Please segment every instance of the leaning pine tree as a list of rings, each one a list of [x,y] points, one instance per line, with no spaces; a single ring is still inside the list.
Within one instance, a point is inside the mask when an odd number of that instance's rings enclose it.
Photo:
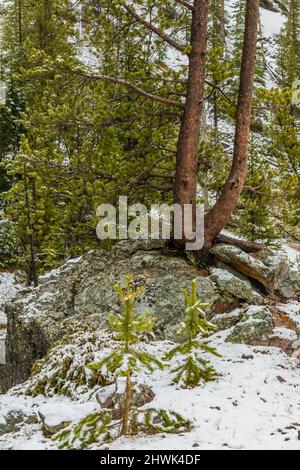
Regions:
[[[174,348],[165,356],[168,361],[177,355],[181,355],[181,364],[172,371],[175,375],[173,381],[183,388],[194,387],[198,385],[202,385],[209,381],[214,381],[217,376],[215,370],[208,360],[201,356],[201,352],[203,352],[221,357],[214,347],[210,346],[207,341],[202,341],[210,332],[216,329],[215,325],[209,322],[206,318],[206,313],[204,309],[210,305],[202,303],[201,299],[197,298],[197,291],[196,280],[192,281],[190,296],[185,288],[183,293],[187,306],[184,320],[180,326],[179,335],[184,341]],[[198,339],[199,335],[201,335],[201,339]]]

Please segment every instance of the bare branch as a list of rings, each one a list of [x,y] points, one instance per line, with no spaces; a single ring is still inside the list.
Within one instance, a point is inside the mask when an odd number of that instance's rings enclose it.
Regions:
[[[193,5],[192,5],[188,2],[184,0],[175,0],[175,2],[185,7],[191,11],[195,11],[195,9]]]
[[[170,45],[176,49],[181,52],[184,52],[185,48],[185,46],[176,42],[176,41],[172,39],[169,35],[165,33],[148,21],[143,18],[134,11],[133,12],[132,8],[126,5],[122,5],[129,13],[132,17],[145,27],[153,32],[162,39]]]
[[[132,90],[141,96],[156,102],[179,108],[184,109],[185,105],[183,103],[166,98],[155,95],[140,88],[128,81],[123,79],[102,75],[92,75],[84,74],[84,78],[91,80],[108,82],[118,84],[126,87]]]

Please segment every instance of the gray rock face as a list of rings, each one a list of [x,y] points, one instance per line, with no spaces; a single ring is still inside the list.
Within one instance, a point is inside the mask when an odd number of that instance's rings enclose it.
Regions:
[[[296,298],[300,298],[300,272],[290,265],[287,254],[281,251],[276,252],[269,250],[263,251],[258,254],[252,255],[246,253],[237,247],[223,244],[220,244],[213,247],[211,251],[214,256],[220,261],[230,266],[239,272],[257,281],[270,292],[287,299]]]
[[[243,316],[243,311],[238,308],[228,313],[219,314],[214,316],[211,321],[217,326],[219,330],[225,330],[234,326],[241,320]]]
[[[272,332],[274,328],[274,323],[272,314],[268,307],[251,306],[245,311],[241,320],[234,328],[233,332],[228,336],[226,340],[227,342],[249,344],[253,341],[258,340],[263,338],[263,336]]]
[[[217,283],[221,291],[222,291],[238,298],[246,301],[250,304],[264,304],[264,298],[257,290],[253,288],[250,282],[246,277],[241,275],[238,273],[234,273],[225,268],[226,269],[212,268],[210,279]]]
[[[133,243],[126,242],[118,244],[110,251],[101,250],[89,253],[78,259],[68,261],[60,268],[51,272],[40,279],[40,285],[36,288],[21,291],[16,300],[6,307],[8,322],[8,331],[6,341],[6,364],[0,371],[0,390],[4,391],[11,386],[27,379],[30,374],[33,362],[45,355],[49,347],[64,336],[84,327],[91,330],[105,326],[108,313],[119,310],[118,298],[113,288],[115,283],[123,283],[126,274],[132,273],[136,282],[145,286],[145,291],[136,308],[141,312],[150,308],[157,317],[156,332],[159,337],[171,338],[176,330],[185,308],[182,290],[190,286],[192,279],[197,278],[198,293],[203,301],[212,305],[221,298],[221,293],[215,284],[182,258],[162,254],[161,249],[152,249],[152,245],[141,241]]]

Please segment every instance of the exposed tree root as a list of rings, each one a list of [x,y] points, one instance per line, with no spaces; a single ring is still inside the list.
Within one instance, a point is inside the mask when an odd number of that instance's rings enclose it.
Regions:
[[[269,248],[265,245],[260,243],[249,241],[242,240],[227,236],[228,235],[219,234],[216,239],[214,243],[223,243],[239,247],[239,248],[248,253],[252,253],[257,252],[268,249]]]

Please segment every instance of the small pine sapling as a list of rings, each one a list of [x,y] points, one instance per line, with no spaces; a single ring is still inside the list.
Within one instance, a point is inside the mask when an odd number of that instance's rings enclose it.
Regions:
[[[136,347],[140,341],[140,337],[142,333],[151,332],[156,320],[154,316],[148,311],[141,315],[137,314],[135,308],[135,302],[144,292],[144,287],[133,288],[133,279],[131,275],[128,275],[125,280],[125,289],[119,285],[115,285],[115,289],[119,296],[123,311],[119,314],[110,314],[108,320],[111,328],[120,344],[113,352],[99,362],[88,366],[94,370],[100,370],[105,367],[108,372],[113,374],[116,379],[120,377],[125,378],[125,386],[121,420],[121,435],[128,435],[130,431],[130,420],[132,396],[132,375],[143,367],[153,372],[154,366],[162,367],[161,362],[149,354],[139,351]]]
[[[173,381],[181,387],[184,388],[194,387],[198,385],[202,385],[209,381],[216,380],[217,375],[209,360],[205,359],[201,356],[201,351],[210,354],[221,357],[215,348],[209,345],[207,341],[203,341],[203,338],[207,337],[210,332],[216,329],[216,326],[208,321],[205,310],[210,305],[201,302],[201,299],[197,298],[196,285],[196,280],[192,281],[190,296],[185,289],[183,293],[187,306],[184,321],[180,324],[179,334],[183,341],[178,345],[169,351],[165,358],[168,360],[172,359],[175,355],[180,355],[182,360],[181,365],[172,370],[175,375]],[[198,335],[201,335],[202,339],[198,339]]]

